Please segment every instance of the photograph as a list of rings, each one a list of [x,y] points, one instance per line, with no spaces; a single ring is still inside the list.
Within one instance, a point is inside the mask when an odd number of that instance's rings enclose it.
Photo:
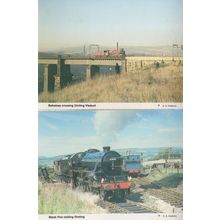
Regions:
[[[183,0],[141,0],[137,1],[129,0],[93,0],[89,1],[83,0],[38,0],[38,102],[42,103],[55,102],[122,102],[170,102],[181,103],[183,98]]]
[[[113,213],[122,214],[141,214],[170,213],[174,215],[182,215],[183,209],[183,110],[104,110],[86,111],[61,111],[53,112],[39,111],[39,138],[38,161],[38,215],[53,214],[109,214]]]

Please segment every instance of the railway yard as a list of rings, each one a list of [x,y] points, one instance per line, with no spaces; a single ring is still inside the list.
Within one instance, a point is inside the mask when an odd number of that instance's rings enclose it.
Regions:
[[[175,183],[176,187],[170,188],[165,185],[158,183],[151,177],[146,176],[134,178],[132,180],[133,184],[132,193],[128,195],[127,202],[125,203],[115,203],[104,201],[99,201],[97,204],[103,208],[108,210],[108,212],[113,213],[166,213],[182,213],[183,209],[183,199],[182,186],[181,175],[173,174],[166,177],[171,179],[176,176],[179,176],[178,180],[179,181]]]

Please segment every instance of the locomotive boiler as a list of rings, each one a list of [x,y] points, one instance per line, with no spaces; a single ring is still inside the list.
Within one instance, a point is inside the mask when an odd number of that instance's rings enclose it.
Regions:
[[[90,191],[95,192],[99,194],[101,199],[105,200],[110,199],[125,201],[127,195],[130,191],[131,182],[127,178],[122,169],[123,159],[119,153],[115,151],[111,151],[109,146],[103,148],[103,152],[96,149],[91,149],[84,152],[80,152],[68,157],[68,163],[66,163],[66,157],[63,163],[68,165],[68,170],[69,170],[66,174],[60,173],[58,167],[55,166],[55,173],[59,176],[66,176],[66,179],[70,182],[75,186],[82,187],[86,191]],[[62,159],[59,164],[62,165]],[[54,163],[57,164],[56,160]]]

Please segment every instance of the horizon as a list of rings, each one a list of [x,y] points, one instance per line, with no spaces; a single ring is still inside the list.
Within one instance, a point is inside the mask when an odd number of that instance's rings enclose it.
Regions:
[[[135,148],[137,147],[129,148],[117,148],[115,149],[111,147],[113,146],[109,146],[112,148],[110,149],[114,151],[118,150],[121,151],[119,150],[124,150],[135,149],[140,150],[144,149],[142,150],[151,149],[166,149],[170,147],[156,147],[157,148],[153,147],[149,147]],[[42,155],[38,155],[38,160],[40,157],[49,158],[62,156],[71,155],[79,152],[77,151],[75,152],[70,152],[65,154],[53,155],[48,156]],[[183,147],[175,146],[176,147],[171,147],[173,149],[183,149]],[[91,148],[94,149],[102,150],[102,146],[101,149],[93,147]]]
[[[171,49],[173,48],[172,45],[165,44],[163,45],[120,45],[120,41],[119,43],[119,48],[133,48],[133,49],[137,48],[139,49],[143,48],[148,49],[162,49],[166,48],[167,49]],[[68,50],[73,49],[82,49],[83,51],[84,45],[88,50],[89,46],[89,43],[88,45],[82,44],[78,44],[80,45],[75,45],[71,46],[63,47],[55,49],[47,50],[48,49],[42,50],[38,50],[38,52],[52,53],[56,53],[60,51]],[[110,49],[108,48],[115,49],[116,47],[116,42],[115,45],[99,45],[100,47],[100,49]],[[97,44],[97,42],[95,43],[90,43],[93,44]],[[181,44],[179,44],[179,46],[183,45]],[[180,47],[179,48],[180,51]]]

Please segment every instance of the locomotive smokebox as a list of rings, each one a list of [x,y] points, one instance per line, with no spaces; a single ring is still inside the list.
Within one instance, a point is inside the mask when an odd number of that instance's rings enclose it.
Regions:
[[[104,146],[103,149],[104,152],[106,152],[110,151],[110,146]]]

